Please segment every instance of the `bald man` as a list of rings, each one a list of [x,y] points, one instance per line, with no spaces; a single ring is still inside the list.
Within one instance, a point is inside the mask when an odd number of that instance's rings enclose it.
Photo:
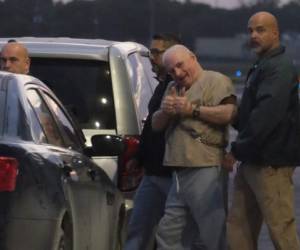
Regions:
[[[158,250],[171,250],[196,249],[194,244],[201,243],[201,249],[218,250],[226,250],[225,235],[225,219],[224,176],[220,167],[223,157],[224,147],[226,147],[227,131],[227,125],[231,122],[235,112],[235,98],[232,83],[228,77],[216,72],[203,70],[195,55],[187,48],[181,45],[175,45],[167,50],[163,56],[163,65],[174,81],[169,84],[160,109],[153,114],[152,121],[152,129],[159,131],[166,129],[166,147],[164,157],[164,166],[174,169],[172,184],[168,196],[165,208],[165,213],[159,224],[157,235]],[[190,239],[185,238],[188,233]]]
[[[299,143],[300,133],[298,89],[297,72],[291,60],[286,57],[284,47],[280,45],[279,30],[276,18],[268,12],[258,12],[251,17],[248,22],[248,30],[251,47],[257,56],[257,60],[249,71],[242,99],[239,108],[235,125],[238,132],[237,137],[231,148],[232,153],[226,158],[233,162],[235,158],[241,163],[236,173],[232,207],[229,212],[228,221],[228,242],[231,250],[258,250],[257,242],[263,220],[266,224],[276,250],[299,250],[300,246],[295,223],[295,218],[292,176],[295,166],[300,165]]]
[[[30,66],[30,59],[26,47],[20,43],[16,42],[8,42],[8,43],[4,45],[1,51],[0,60],[0,62],[1,70],[13,73],[26,74],[30,73],[29,72]]]

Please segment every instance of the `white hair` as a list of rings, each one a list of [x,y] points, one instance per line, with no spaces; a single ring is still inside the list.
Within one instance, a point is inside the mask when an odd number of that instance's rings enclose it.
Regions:
[[[175,45],[167,49],[164,53],[162,57],[162,62],[165,67],[166,59],[169,57],[174,54],[181,53],[187,54],[194,55],[188,48],[183,45],[179,44]]]

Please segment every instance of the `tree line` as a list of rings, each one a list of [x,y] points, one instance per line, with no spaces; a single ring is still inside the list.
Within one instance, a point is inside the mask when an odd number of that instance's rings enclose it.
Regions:
[[[178,2],[174,0],[96,0],[92,1],[82,0],[74,0],[66,4],[61,2],[55,3],[50,0],[1,0],[0,5],[0,37],[29,36],[58,36],[88,38],[100,38],[114,40],[133,40],[142,43],[147,44],[153,33],[168,32],[179,34],[187,45],[193,45],[195,37],[227,37],[246,32],[247,20],[255,11],[266,10],[275,14],[278,18],[282,31],[296,33],[300,31],[300,7],[299,0],[278,8],[277,1],[265,1],[249,6],[245,5],[235,10],[216,9],[204,4],[194,3],[188,0],[184,2]]]

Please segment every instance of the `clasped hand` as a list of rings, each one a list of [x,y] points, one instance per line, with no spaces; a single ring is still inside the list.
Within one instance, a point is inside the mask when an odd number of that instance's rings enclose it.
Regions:
[[[187,116],[191,114],[192,112],[192,103],[186,98],[185,93],[185,88],[183,88],[179,91],[178,95],[175,87],[171,87],[170,91],[169,92],[164,98],[162,102],[161,108],[163,112],[167,114],[172,116],[174,115]]]

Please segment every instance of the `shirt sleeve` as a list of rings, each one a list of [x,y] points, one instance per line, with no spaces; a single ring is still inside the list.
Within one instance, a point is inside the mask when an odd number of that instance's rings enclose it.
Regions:
[[[218,105],[226,98],[231,96],[235,96],[235,93],[233,85],[231,79],[226,76],[221,74],[217,74],[216,82],[215,80],[214,83],[212,91],[211,89],[214,98],[213,99],[213,106]]]

